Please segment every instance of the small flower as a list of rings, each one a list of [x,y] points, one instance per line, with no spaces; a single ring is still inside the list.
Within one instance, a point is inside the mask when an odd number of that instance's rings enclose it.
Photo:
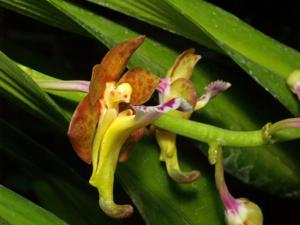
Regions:
[[[216,151],[215,172],[215,180],[217,188],[225,209],[225,220],[227,225],[263,225],[263,215],[259,207],[254,203],[247,199],[243,198],[235,199],[230,193],[225,182],[224,176],[223,159],[222,149],[220,145],[215,147]]]
[[[211,83],[203,89],[206,91],[203,95],[198,98],[193,84],[190,80],[195,66],[202,56],[194,54],[195,49],[188,49],[178,56],[173,66],[169,70],[165,79],[162,80],[157,87],[159,94],[159,100],[161,104],[166,102],[173,98],[184,98],[192,107],[194,111],[203,107],[213,98],[218,94],[224,91],[230,87],[230,83],[218,80]],[[188,183],[192,182],[198,178],[200,174],[200,172],[196,170],[189,172],[182,172],[179,166],[177,157],[176,138],[176,134],[168,132],[158,128],[155,128],[155,132],[156,138],[161,150],[160,160],[165,161],[169,176],[174,180],[180,183]],[[173,111],[168,114],[182,118],[189,119],[192,113],[193,112],[187,112]]]
[[[300,101],[300,70],[298,69],[299,70],[295,70],[288,76],[287,83],[291,91],[296,94],[299,101]]]
[[[121,43],[114,47],[105,55],[100,64],[95,65],[93,69],[91,81],[89,85],[89,92],[77,107],[73,115],[68,131],[68,135],[74,149],[78,156],[86,163],[92,163],[93,169],[89,183],[97,188],[100,196],[99,203],[103,211],[108,215],[115,218],[124,218],[130,215],[134,211],[131,205],[119,205],[114,202],[113,193],[114,175],[118,160],[124,161],[128,156],[129,147],[143,135],[143,128],[159,117],[163,113],[176,109],[187,111],[191,110],[190,105],[182,98],[174,98],[160,105],[148,107],[140,105],[149,100],[160,81],[158,77],[143,69],[139,68],[134,68],[129,70],[121,77],[129,59],[134,52],[144,42],[144,35]]]
[[[263,223],[263,215],[259,207],[254,203],[244,198],[238,198],[240,199],[235,199],[235,209],[234,211],[230,209],[226,209],[225,214],[225,220],[227,224],[228,225],[262,225]]]

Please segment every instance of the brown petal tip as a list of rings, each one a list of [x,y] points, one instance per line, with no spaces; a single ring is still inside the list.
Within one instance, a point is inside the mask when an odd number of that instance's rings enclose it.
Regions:
[[[198,179],[201,173],[197,170],[192,170],[194,171],[187,172],[173,171],[170,173],[170,177],[175,181],[178,183],[186,184],[191,183]]]
[[[107,203],[104,201],[103,201],[100,199],[99,205],[100,203],[100,208],[109,216],[115,219],[123,219],[128,217],[132,214],[134,210],[132,206],[128,204],[122,205],[118,205],[114,203]]]
[[[120,77],[122,73],[123,73],[130,58],[135,51],[143,42],[145,38],[144,34],[137,37],[120,43],[115,46],[116,47],[111,48],[103,58],[101,62],[97,67],[97,68],[93,70],[93,73],[90,85],[90,89],[89,91],[91,103],[94,104],[103,94],[106,82],[117,81]]]

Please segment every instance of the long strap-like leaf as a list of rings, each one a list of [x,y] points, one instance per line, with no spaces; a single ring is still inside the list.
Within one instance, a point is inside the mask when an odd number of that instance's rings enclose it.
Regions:
[[[67,126],[68,117],[44,91],[27,75],[10,59],[0,51],[0,85],[2,94],[8,96],[11,100],[19,102],[21,106],[24,106],[38,116],[45,119],[49,120],[54,125],[58,127],[62,130]]]
[[[181,35],[213,49],[220,49],[237,63],[242,68],[286,107],[291,112],[295,115],[300,115],[300,107],[298,102],[286,85],[287,76],[294,70],[300,68],[300,53],[268,37],[229,13],[205,1],[193,0],[186,1],[178,0],[167,0],[161,1],[151,0],[146,3],[142,0],[131,0],[127,1],[109,0],[90,0],[90,1],[103,6],[108,7],[162,28]]]
[[[67,223],[57,217],[53,214],[38,206],[26,199],[12,191],[1,185],[0,186],[0,224],[21,225],[19,224],[26,225],[35,225],[39,224],[48,225],[67,225]]]

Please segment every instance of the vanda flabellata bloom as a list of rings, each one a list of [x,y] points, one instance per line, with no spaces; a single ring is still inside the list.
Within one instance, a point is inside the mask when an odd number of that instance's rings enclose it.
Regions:
[[[163,104],[174,98],[183,98],[187,100],[192,107],[193,110],[190,112],[174,111],[167,113],[173,116],[188,119],[191,117],[193,111],[197,110],[203,107],[213,98],[218,94],[224,91],[230,87],[230,83],[218,80],[209,84],[204,88],[205,92],[203,95],[197,98],[196,90],[193,84],[190,80],[195,65],[202,56],[194,54],[195,50],[193,49],[188,49],[178,56],[173,65],[167,73],[166,78],[161,81],[157,88],[159,95],[159,100],[161,104]],[[200,172],[196,170],[189,172],[182,172],[179,166],[177,157],[176,138],[176,134],[163,130],[159,128],[155,128],[155,135],[161,150],[161,154],[160,159],[165,162],[169,176],[178,183],[188,183],[192,182],[198,178],[200,174]]]
[[[115,46],[105,55],[100,64],[94,66],[88,93],[77,107],[73,115],[68,131],[68,135],[74,149],[78,156],[86,163],[92,163],[93,169],[89,183],[99,190],[99,203],[102,210],[108,215],[115,218],[124,218],[130,215],[133,211],[132,205],[119,205],[114,202],[113,195],[114,174],[116,169],[117,164],[124,147],[128,147],[127,143],[131,143],[139,138],[143,134],[142,129],[156,119],[163,113],[176,109],[184,111],[190,111],[191,107],[185,99],[181,98],[173,98],[166,102],[157,106],[140,106],[144,103],[149,100],[160,81],[158,77],[143,69],[139,68],[130,69],[122,76],[129,59],[134,52],[144,42],[144,35],[139,37],[123,42]]]

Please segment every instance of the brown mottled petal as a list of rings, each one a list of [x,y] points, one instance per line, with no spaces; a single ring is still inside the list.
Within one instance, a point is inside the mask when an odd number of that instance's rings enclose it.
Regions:
[[[119,162],[124,162],[128,160],[131,152],[132,152],[133,147],[135,143],[136,143],[143,137],[145,132],[145,128],[143,127],[142,127],[131,134],[130,136],[126,141],[122,147],[119,157]]]
[[[125,69],[128,62],[131,56],[138,47],[143,43],[145,36],[139,36],[135,38],[128,40],[117,45],[108,51],[108,52],[104,57],[99,65],[95,68],[94,68],[89,91],[91,103],[95,104],[98,99],[102,97],[105,87],[105,83],[112,81],[117,81]]]
[[[103,74],[100,64],[96,64],[92,69],[92,75],[90,84],[89,89],[89,97],[91,102],[93,103],[100,99],[102,96],[106,87],[106,77],[100,74]],[[92,94],[96,96],[92,97]]]
[[[97,101],[97,104],[92,104],[91,105],[88,94],[80,103],[77,107],[73,115],[69,126],[68,135],[74,150],[77,154],[83,161],[87,163],[91,163],[91,153],[94,135],[99,117],[100,113],[100,105]]]
[[[152,95],[160,81],[159,77],[153,74],[148,71],[141,68],[135,68],[128,70],[122,77],[119,82],[120,83],[128,83],[131,85],[132,89],[132,93],[130,103],[133,105],[140,105],[144,103],[150,99]]]
[[[190,80],[184,78],[180,78],[171,83],[170,92],[168,96],[168,99],[177,98],[183,98],[187,100],[192,106],[193,107],[195,106],[197,99],[196,92],[195,88],[193,84]]]
[[[175,62],[171,68],[169,70],[167,74],[167,77],[171,77],[172,79],[172,81],[174,81],[179,78],[183,78],[190,79],[191,75],[192,75],[193,69],[195,65],[201,57],[202,56],[198,55],[192,54],[196,51],[192,48],[185,51],[177,57]]]

